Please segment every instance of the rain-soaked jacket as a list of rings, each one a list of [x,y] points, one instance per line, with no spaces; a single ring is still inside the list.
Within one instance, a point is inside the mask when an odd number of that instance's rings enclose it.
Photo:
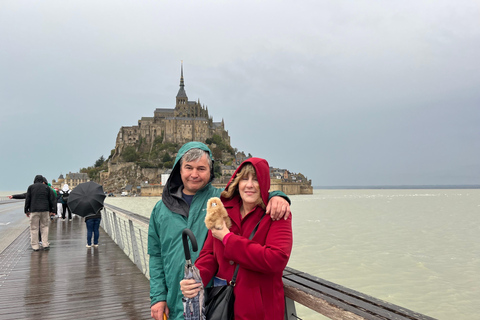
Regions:
[[[275,221],[266,218],[262,219],[252,240],[247,239],[266,211],[258,205],[242,219],[240,211],[242,201],[238,192],[230,199],[221,198],[232,222],[231,233],[224,246],[222,241],[215,239],[210,231],[199,257],[194,263],[199,270],[204,284],[208,283],[214,275],[229,282],[232,278],[236,265],[240,265],[234,290],[235,298],[235,304],[234,308],[236,320],[243,319],[254,320],[273,319],[277,320],[284,319],[284,295],[282,275],[290,256],[293,242],[291,216],[286,220],[282,219]],[[250,163],[254,166],[259,184],[262,199],[266,204],[270,182],[269,167],[266,160],[258,158],[250,158],[242,163],[231,178],[227,186],[232,182],[235,176],[245,163]]]
[[[194,194],[190,208],[182,197],[183,186],[180,174],[180,159],[190,149],[198,148],[207,152],[213,158],[210,150],[205,144],[198,142],[190,142],[182,146],[177,154],[172,172],[163,190],[162,199],[155,206],[151,214],[148,235],[148,253],[150,257],[149,263],[150,281],[150,291],[151,305],[165,300],[170,311],[170,319],[183,319],[182,295],[179,282],[183,279],[183,274],[185,259],[182,241],[182,231],[188,227],[193,233],[198,243],[198,247],[202,248],[208,232],[204,222],[207,202],[211,197],[219,197],[222,190],[216,188],[211,185],[214,175],[212,170],[209,183]],[[192,262],[198,257],[200,249],[195,253],[190,246]],[[279,195],[289,200],[282,192],[271,192],[270,197]]]
[[[30,185],[27,190],[25,201],[24,211],[26,214],[32,212],[49,212],[56,213],[57,209],[55,197],[53,192],[49,186],[43,183],[43,175],[37,175],[34,180],[34,184]]]

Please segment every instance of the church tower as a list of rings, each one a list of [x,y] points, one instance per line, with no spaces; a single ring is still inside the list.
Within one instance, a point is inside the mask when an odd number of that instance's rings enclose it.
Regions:
[[[184,88],[183,66],[183,62],[182,60],[181,67],[181,73],[180,84],[180,88],[177,94],[176,99],[176,108],[178,108],[180,106],[186,106],[188,101],[188,98]]]

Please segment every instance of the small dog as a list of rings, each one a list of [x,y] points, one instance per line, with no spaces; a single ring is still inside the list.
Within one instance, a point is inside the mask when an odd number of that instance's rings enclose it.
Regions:
[[[223,204],[219,198],[213,197],[208,200],[207,205],[207,213],[205,219],[205,225],[209,230],[214,228],[220,230],[223,228],[223,221],[225,221],[227,228],[230,228],[232,224],[227,212],[223,205]]]

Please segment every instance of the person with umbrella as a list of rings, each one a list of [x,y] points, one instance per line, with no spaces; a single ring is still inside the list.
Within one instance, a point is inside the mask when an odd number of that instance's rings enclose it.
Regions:
[[[148,236],[148,244],[150,283],[151,317],[157,320],[162,320],[165,313],[170,319],[179,320],[183,319],[183,296],[180,290],[180,282],[183,277],[182,231],[186,228],[190,229],[196,237],[199,249],[203,246],[208,231],[204,223],[207,201],[212,197],[220,197],[221,190],[212,186],[211,182],[214,178],[212,153],[206,145],[200,142],[193,141],[185,144],[178,151],[172,171],[163,190],[162,199],[155,206],[150,217]],[[266,208],[272,219],[278,219],[288,216],[290,211],[288,199],[283,192],[276,191],[269,194],[271,199]],[[198,253],[192,253],[192,262],[198,257]]]
[[[270,173],[269,166],[266,160],[259,158],[249,158],[240,165],[221,194],[221,200],[232,222],[232,226],[228,229],[224,220],[223,228],[219,230],[214,227],[208,232],[208,236],[198,258],[195,262],[202,279],[203,285],[208,284],[214,277],[214,284],[225,285],[231,281],[238,265],[238,271],[234,292],[235,297],[234,308],[235,319],[262,320],[279,320],[284,319],[284,295],[282,275],[289,259],[293,243],[291,215],[287,218],[274,221],[270,219],[263,219],[270,186]],[[182,292],[186,298],[194,298],[201,289],[201,285],[194,280],[188,279],[180,282]],[[258,227],[251,241],[249,237],[253,230]]]
[[[98,247],[99,233],[99,228],[101,221],[101,211],[103,207],[98,210],[96,214],[92,214],[85,217],[85,221],[87,229],[87,243],[86,247],[91,249],[92,245],[92,233],[93,235],[93,247],[96,248]]]
[[[87,228],[87,248],[92,248],[92,233],[93,235],[93,247],[98,247],[99,232],[99,228],[101,220],[101,211],[104,205],[104,200],[106,196],[104,193],[102,186],[92,181],[89,181],[78,185],[69,195],[68,204],[69,207],[72,212],[80,216],[85,217],[85,221]]]

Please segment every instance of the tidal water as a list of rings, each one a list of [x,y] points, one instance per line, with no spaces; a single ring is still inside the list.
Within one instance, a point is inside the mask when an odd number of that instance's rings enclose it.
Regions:
[[[480,319],[478,304],[480,300],[480,189],[444,189],[424,190],[420,189],[344,190],[325,190],[315,189],[313,195],[290,196],[292,201],[294,244],[289,266],[389,302],[438,319],[455,320]],[[154,205],[160,198],[120,197],[105,199],[108,203],[148,217]],[[321,319],[325,318],[297,305],[298,316],[305,320]]]

